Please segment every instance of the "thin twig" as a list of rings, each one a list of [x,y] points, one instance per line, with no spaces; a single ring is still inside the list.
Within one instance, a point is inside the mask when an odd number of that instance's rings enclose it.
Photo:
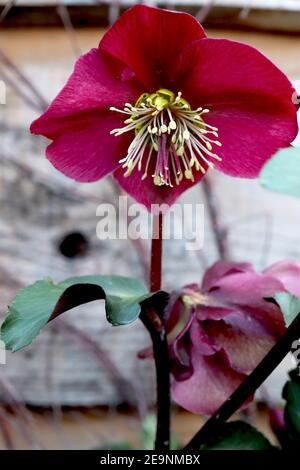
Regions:
[[[11,432],[9,427],[8,424],[7,419],[4,413],[0,411],[0,429],[2,433],[3,439],[7,450],[14,450],[15,448],[13,440],[11,436]]]
[[[136,250],[141,266],[143,270],[143,276],[145,280],[148,280],[148,275],[150,266],[149,265],[147,258],[147,251],[145,245],[142,240],[138,238],[134,239],[130,239]]]
[[[20,431],[25,439],[31,447],[36,449],[42,447],[37,436],[37,428],[36,423],[34,418],[20,398],[16,393],[14,388],[8,380],[2,375],[0,378],[0,386],[2,389],[5,399],[6,405],[10,408],[14,415],[18,416],[23,419],[18,420],[18,424]],[[30,427],[32,427],[34,432],[31,432]]]
[[[214,235],[215,235],[218,250],[220,259],[224,260],[229,259],[229,251],[227,243],[227,232],[224,227],[222,227],[220,220],[219,213],[214,194],[212,184],[208,176],[207,176],[202,180],[202,185],[206,200],[212,225]]]
[[[16,0],[9,0],[5,5],[2,11],[1,10],[0,19],[0,24],[4,20],[7,15],[16,2]]]
[[[135,249],[137,254],[139,258],[140,263],[143,270],[144,277],[145,281],[149,281],[148,280],[150,265],[148,261],[147,256],[146,248],[144,243],[141,239],[137,238],[136,239],[129,237],[129,239]],[[118,197],[122,196],[125,194],[112,176],[110,178],[109,176],[109,181],[114,191]]]
[[[19,95],[22,100],[28,105],[32,108],[40,112],[42,110],[39,104],[38,104],[34,101],[25,93],[24,92],[18,83],[9,76],[3,68],[0,71],[0,75],[4,82],[11,87],[15,91],[17,95]]]
[[[81,54],[82,53],[79,45],[73,25],[71,19],[67,6],[62,3],[59,3],[57,10],[67,34],[68,34],[73,51],[76,58],[78,58]]]
[[[75,326],[61,319],[58,320],[51,325],[56,329],[66,332],[78,338],[81,342],[87,346],[94,355],[101,363],[105,368],[105,370],[109,375],[112,382],[115,386],[123,400],[128,403],[132,400],[133,394],[133,390],[129,381],[122,376],[117,368],[111,359],[103,348],[97,343],[86,333]]]
[[[201,23],[203,23],[210,13],[216,2],[216,0],[210,0],[207,4],[203,5],[200,9],[196,14],[195,16],[197,20]]]
[[[292,344],[300,335],[300,313],[288,328],[284,335],[280,339],[272,348],[253,371],[241,384],[196,434],[186,446],[184,450],[199,450],[201,446],[209,438],[217,433],[220,426],[228,420],[254,393],[257,389],[268,377],[281,362],[291,349]]]
[[[3,65],[5,65],[23,84],[32,94],[36,100],[37,103],[33,102],[34,107],[40,111],[44,111],[47,108],[48,104],[45,99],[33,84],[24,74],[19,68],[5,53],[1,48],[0,50],[0,59]]]

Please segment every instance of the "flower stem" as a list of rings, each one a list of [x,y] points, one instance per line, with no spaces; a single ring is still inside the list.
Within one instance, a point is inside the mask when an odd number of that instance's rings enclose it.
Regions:
[[[272,348],[253,371],[240,385],[195,435],[186,446],[184,450],[199,450],[201,445],[210,437],[214,435],[218,432],[218,428],[234,414],[267,378],[280,363],[291,349],[292,344],[300,335],[300,312],[281,338]]]
[[[154,358],[156,370],[157,400],[157,425],[155,446],[155,450],[163,451],[169,449],[170,443],[170,370],[167,337],[163,315],[159,315],[154,309],[147,309],[141,313],[141,319],[148,331],[152,339]],[[150,288],[153,293],[161,289],[162,244],[163,224],[163,215],[160,213],[153,216],[153,228],[151,258],[150,281]]]
[[[153,230],[152,237],[151,256],[150,279],[150,289],[152,293],[161,289],[162,265],[162,246],[163,224],[163,215],[160,211],[159,213],[153,216]]]
[[[153,310],[148,310],[142,313],[140,318],[150,334],[152,340],[154,357],[156,372],[157,398],[157,424],[155,444],[155,450],[163,451],[164,450],[168,450],[170,445],[170,381],[168,348],[165,328],[162,322],[158,319],[157,312]]]

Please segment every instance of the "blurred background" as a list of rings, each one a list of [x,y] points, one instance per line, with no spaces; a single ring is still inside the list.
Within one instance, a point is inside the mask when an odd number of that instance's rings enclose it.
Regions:
[[[18,289],[47,275],[58,281],[76,275],[99,273],[104,274],[117,273],[147,279],[149,248],[147,243],[119,240],[101,241],[96,238],[96,208],[99,203],[115,201],[120,192],[111,178],[92,184],[77,184],[55,171],[44,157],[45,139],[29,135],[30,122],[44,110],[66,81],[78,56],[96,46],[108,26],[129,6],[136,3],[145,3],[189,12],[203,23],[209,36],[230,38],[254,45],[274,61],[300,89],[300,0],[185,0],[140,2],[125,0],[0,0],[0,78],[6,85],[6,102],[0,105],[0,200],[0,321]],[[137,352],[149,345],[149,339],[139,322],[127,327],[113,328],[106,323],[102,304],[96,302],[69,312],[46,328],[34,344],[15,354],[7,354],[7,364],[0,367],[0,448],[87,449],[115,445],[126,440],[135,447],[148,446],[155,425],[150,414],[155,399],[154,372],[151,360],[138,360]],[[257,269],[262,269],[271,263],[288,257],[300,261],[299,228],[299,202],[291,198],[267,192],[257,182],[234,179],[212,172],[204,183],[185,193],[180,201],[205,203],[205,248],[198,252],[185,251],[184,241],[172,240],[165,245],[164,288],[168,290],[190,282],[199,282],[205,269],[220,257],[253,262]],[[294,365],[288,357],[259,392],[257,404],[252,406],[246,417],[270,435],[266,413],[267,407],[280,402],[281,389],[286,377],[286,371]],[[183,443],[199,428],[202,418],[174,408],[174,425],[178,440]]]

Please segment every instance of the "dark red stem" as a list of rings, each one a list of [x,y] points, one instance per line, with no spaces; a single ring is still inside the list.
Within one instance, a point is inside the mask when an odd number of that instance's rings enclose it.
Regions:
[[[160,211],[159,214],[153,215],[153,228],[152,239],[151,256],[150,279],[150,291],[155,292],[161,289],[162,267],[162,247],[163,225],[163,215]]]
[[[152,339],[154,359],[156,370],[157,400],[157,426],[155,446],[155,450],[161,451],[168,450],[170,445],[170,370],[167,337],[164,318],[151,308],[142,312],[141,319],[148,331]],[[160,213],[153,216],[153,228],[151,257],[150,280],[150,289],[152,293],[161,289],[162,257],[163,221],[163,215]]]

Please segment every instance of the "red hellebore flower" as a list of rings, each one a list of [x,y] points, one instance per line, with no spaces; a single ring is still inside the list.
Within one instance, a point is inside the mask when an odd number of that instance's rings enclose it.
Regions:
[[[207,38],[201,25],[191,15],[138,5],[125,12],[103,37],[98,47],[80,57],[68,82],[43,115],[31,124],[31,132],[45,136],[53,141],[48,147],[46,153],[48,158],[56,168],[69,177],[82,182],[94,181],[112,173],[123,189],[149,208],[154,203],[173,203],[182,192],[201,180],[208,169],[214,167],[228,175],[251,178],[256,177],[263,165],[279,148],[288,146],[297,135],[296,107],[292,102],[293,87],[285,75],[271,62],[253,47],[230,40]]]
[[[183,407],[195,413],[210,415],[224,402],[243,380],[255,367],[285,331],[284,318],[278,306],[264,299],[270,298],[276,291],[289,291],[300,297],[300,267],[291,261],[277,263],[261,273],[256,273],[250,264],[246,263],[237,264],[220,261],[213,265],[206,273],[201,287],[196,285],[187,286],[174,303],[169,318],[170,336],[175,337],[170,346],[173,381],[172,388],[174,400]],[[183,330],[181,324],[187,313],[187,319]],[[182,331],[178,335],[178,328]]]

